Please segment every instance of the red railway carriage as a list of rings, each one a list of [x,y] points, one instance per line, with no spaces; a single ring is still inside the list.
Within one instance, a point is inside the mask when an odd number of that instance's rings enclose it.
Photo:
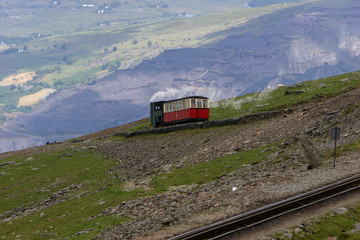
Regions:
[[[205,97],[199,96],[192,96],[184,98],[167,101],[163,101],[153,102],[150,105],[150,112],[151,122],[154,127],[176,124],[181,123],[199,121],[203,121],[208,120],[209,116],[209,99]]]

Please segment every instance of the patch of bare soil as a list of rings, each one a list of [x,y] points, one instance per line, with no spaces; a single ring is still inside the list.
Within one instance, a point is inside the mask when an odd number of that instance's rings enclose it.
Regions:
[[[34,76],[35,76],[35,72],[27,72],[25,73],[24,73],[12,75],[6,78],[0,82],[0,86],[8,86],[13,84],[22,86],[23,85],[27,82],[33,80]]]
[[[33,94],[28,95],[21,97],[20,98],[18,102],[18,107],[25,106],[29,106],[37,104],[43,99],[45,98],[52,93],[56,91],[57,90],[53,89],[45,88]]]

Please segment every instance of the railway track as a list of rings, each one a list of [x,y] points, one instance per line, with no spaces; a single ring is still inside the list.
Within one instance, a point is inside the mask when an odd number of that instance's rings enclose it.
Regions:
[[[150,134],[162,134],[177,131],[191,129],[209,128],[212,127],[232,125],[246,124],[282,116],[292,113],[295,109],[284,109],[282,110],[277,110],[268,112],[264,112],[253,114],[245,115],[238,117],[216,120],[212,120],[200,122],[187,123],[170,126],[156,128],[154,129],[143,130],[131,132],[120,132],[113,135],[117,136],[122,136],[126,138],[143,135]]]
[[[289,198],[245,213],[217,222],[213,224],[196,229],[171,238],[168,240],[174,240],[217,239],[239,232],[243,230],[265,222],[296,211],[318,203],[358,189],[360,189],[360,174],[353,176],[325,186]]]

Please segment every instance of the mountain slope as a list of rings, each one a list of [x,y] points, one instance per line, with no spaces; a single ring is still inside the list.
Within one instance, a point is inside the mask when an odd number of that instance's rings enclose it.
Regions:
[[[0,155],[0,236],[29,239],[48,238],[64,239],[70,237],[81,239],[124,239],[151,236],[155,239],[164,239],[174,234],[292,195],[359,172],[358,159],[360,124],[360,72],[279,88],[271,92],[258,93],[233,99],[233,104],[226,100],[211,108],[211,118],[222,118],[218,116],[237,116],[270,109],[293,108],[293,113],[276,118],[270,118],[244,125],[223,126],[133,137],[128,139],[112,135],[121,131],[128,131],[149,124],[148,119],[126,126],[121,126],[61,143],[55,143]],[[319,169],[307,170],[308,164],[297,138],[301,133],[310,137],[321,151],[325,165]],[[332,169],[332,142],[328,135],[334,125],[340,126],[342,135],[338,143],[338,154],[336,169]]]
[[[166,51],[157,57],[143,62],[133,69],[115,72],[101,81],[87,85],[77,86],[55,96],[32,113],[13,120],[5,128],[9,130],[23,132],[20,126],[26,126],[26,134],[59,140],[124,123],[147,116],[149,100],[159,91],[164,91],[158,96],[169,97],[173,93],[206,95],[215,100],[262,90],[268,86],[275,86],[280,83],[289,84],[358,70],[360,61],[358,45],[360,37],[359,27],[359,1],[349,1],[341,2],[329,0],[318,2],[313,2],[285,9],[253,20],[244,26],[212,34],[207,37],[202,37],[204,41],[217,37],[223,40],[198,48],[179,49]],[[58,113],[53,109],[59,109]]]

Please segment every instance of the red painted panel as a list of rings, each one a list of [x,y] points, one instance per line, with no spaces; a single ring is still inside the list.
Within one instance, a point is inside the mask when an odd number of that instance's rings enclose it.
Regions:
[[[171,120],[171,112],[167,113],[164,113],[164,122],[170,122]]]
[[[184,109],[186,110],[182,110],[166,113],[164,113],[164,122],[169,122],[179,120],[188,119],[190,116],[190,109]]]
[[[208,119],[209,117],[209,109],[205,108],[203,109],[198,109],[198,117],[204,119]]]
[[[196,108],[192,108],[191,110],[190,108],[190,118],[192,119],[196,119],[197,117],[197,109]]]
[[[209,109],[206,108],[204,109],[190,108],[192,109],[188,109],[182,110],[166,113],[164,113],[164,121],[165,123],[175,121],[187,119],[195,119],[199,118],[204,119],[208,119],[209,117]]]

